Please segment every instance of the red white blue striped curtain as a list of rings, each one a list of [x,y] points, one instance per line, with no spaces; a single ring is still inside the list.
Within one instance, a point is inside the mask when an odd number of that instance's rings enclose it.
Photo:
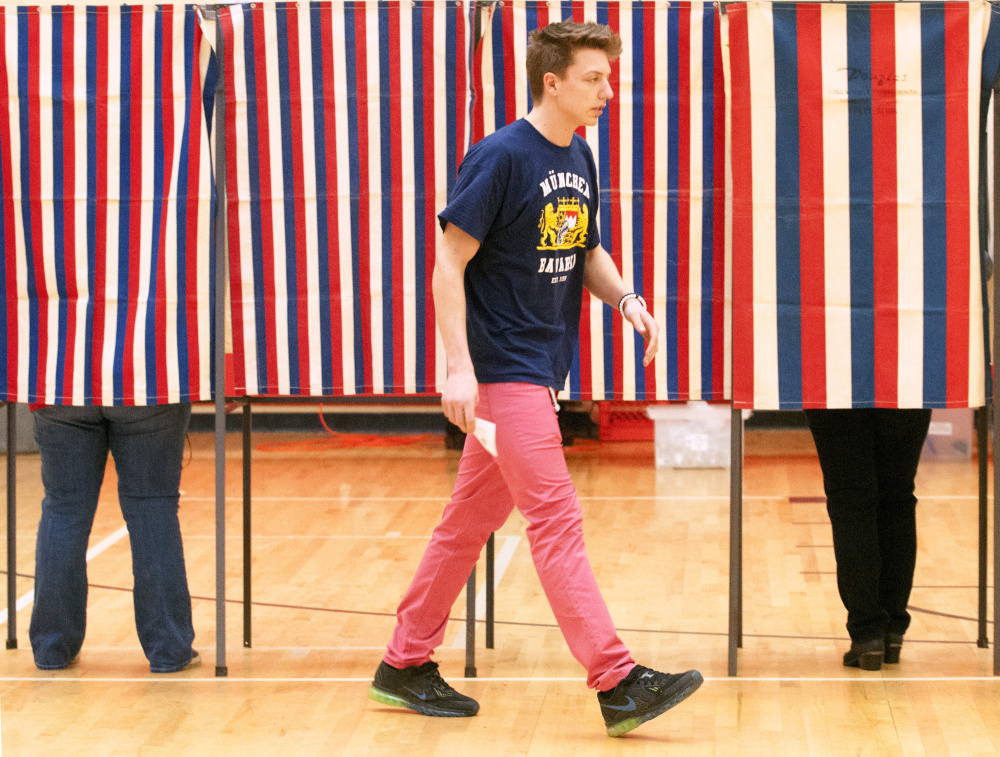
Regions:
[[[711,2],[503,0],[482,9],[483,36],[475,71],[474,141],[526,114],[531,104],[524,63],[528,32],[540,26],[566,19],[610,24],[624,38],[623,56],[611,65],[615,95],[599,125],[583,130],[597,160],[601,190],[600,222],[603,242],[618,264],[626,283],[644,295],[662,329],[661,350],[650,368],[642,369],[642,341],[609,307],[592,297],[582,313],[580,347],[565,389],[570,398],[645,400],[723,399],[729,397],[729,310],[726,305],[724,170],[725,144],[723,77],[718,12]]]
[[[983,405],[991,392],[987,374],[979,208],[980,131],[997,65],[997,11],[982,0],[969,2],[887,3],[757,3],[727,5],[732,134],[733,314],[734,405],[741,408],[860,407],[973,407]]]
[[[212,302],[211,261],[214,200],[208,133],[216,67],[194,6],[110,6],[0,7],[0,227],[5,261],[0,279],[0,398],[10,401],[76,405],[149,404],[211,399]]]
[[[225,43],[227,182],[235,390],[250,395],[320,396],[437,393],[444,380],[443,354],[437,343],[430,280],[440,233],[435,215],[444,205],[468,142],[470,21],[474,2],[420,0],[413,2],[253,3],[220,10]]]

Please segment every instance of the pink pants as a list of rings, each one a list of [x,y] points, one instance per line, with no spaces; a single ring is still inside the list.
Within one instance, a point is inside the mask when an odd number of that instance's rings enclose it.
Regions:
[[[581,506],[566,466],[557,419],[547,387],[521,383],[481,384],[477,416],[496,423],[497,458],[493,458],[471,434],[467,439],[452,498],[434,532],[416,574],[397,611],[398,622],[384,660],[397,669],[428,662],[435,647],[442,643],[450,610],[462,590],[490,534],[502,527],[515,505],[528,521],[527,535],[536,570],[551,607],[572,654],[588,670],[588,687],[609,690],[627,675],[635,663],[619,637],[598,588],[584,548]]]

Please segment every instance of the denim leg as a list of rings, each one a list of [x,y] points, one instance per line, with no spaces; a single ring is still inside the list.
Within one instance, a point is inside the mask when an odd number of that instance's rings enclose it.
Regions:
[[[119,479],[119,501],[129,532],[133,565],[135,618],[138,635],[153,672],[170,672],[181,669],[190,661],[194,631],[178,514],[180,477],[185,438],[190,417],[190,403],[144,407],[104,407],[110,430],[110,447]]]
[[[36,664],[39,669],[60,669],[66,667],[79,653],[86,633],[87,573],[86,553],[106,464],[108,449],[107,434],[100,408],[52,406],[34,411],[35,437],[41,453],[41,474],[45,493],[37,535],[34,602],[29,629],[29,635]]]

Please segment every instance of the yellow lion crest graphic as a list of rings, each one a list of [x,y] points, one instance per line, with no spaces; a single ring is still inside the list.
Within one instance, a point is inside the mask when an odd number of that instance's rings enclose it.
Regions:
[[[588,219],[588,205],[582,205],[578,199],[559,199],[556,209],[550,202],[544,207],[539,223],[539,229],[541,233],[540,243],[536,249],[543,250],[563,250],[585,245],[587,239]]]

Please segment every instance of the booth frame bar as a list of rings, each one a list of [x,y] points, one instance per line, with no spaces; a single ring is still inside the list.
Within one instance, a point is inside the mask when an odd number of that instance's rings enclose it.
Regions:
[[[979,550],[978,573],[978,609],[977,613],[978,623],[977,646],[986,649],[989,645],[987,630],[987,585],[988,517],[987,495],[988,483],[988,459],[989,407],[975,409],[974,419],[977,437],[978,468],[979,478]]]
[[[216,89],[213,115],[215,127],[215,180],[216,184],[215,247],[214,272],[215,276],[214,381],[216,533],[216,662],[215,673],[217,677],[227,676],[226,647],[225,532],[225,332],[225,285],[227,248],[226,217],[225,100],[224,37],[218,15],[218,6],[212,6],[204,10],[207,18],[214,19],[216,26],[216,51],[219,84]]]
[[[738,648],[742,646],[742,474],[743,452],[743,426],[742,411],[734,408],[731,412],[731,424],[730,533],[728,651],[728,676],[737,676],[738,656]]]
[[[16,495],[16,463],[17,453],[16,430],[16,403],[6,402],[7,431],[6,435],[7,505],[7,591],[8,605],[6,649],[17,649],[16,618]]]
[[[994,82],[993,99],[993,148],[994,162],[993,203],[993,293],[992,312],[989,322],[992,328],[992,365],[996,365],[997,357],[1000,352],[1000,337],[997,314],[1000,309],[1000,287],[998,281],[997,257],[1000,252],[1000,183],[997,171],[1000,167],[996,163],[996,158],[1000,153],[1000,109],[997,82]],[[995,370],[993,374],[992,417],[993,423],[992,446],[994,464],[993,477],[994,488],[993,495],[993,543],[994,547],[993,566],[994,605],[993,610],[994,634],[993,673],[1000,676],[1000,647],[997,643],[997,634],[1000,627],[1000,556],[997,552],[997,546],[1000,542],[1000,508],[997,497],[1000,485],[1000,459],[997,455],[997,431],[1000,427],[1000,405],[996,400],[996,375]],[[988,646],[982,620],[980,632],[980,647]],[[982,533],[986,530],[986,515],[982,512],[980,521]],[[980,573],[981,591],[985,591],[985,569]],[[980,599],[980,606],[985,616],[985,596]],[[985,566],[985,556],[980,560]]]

